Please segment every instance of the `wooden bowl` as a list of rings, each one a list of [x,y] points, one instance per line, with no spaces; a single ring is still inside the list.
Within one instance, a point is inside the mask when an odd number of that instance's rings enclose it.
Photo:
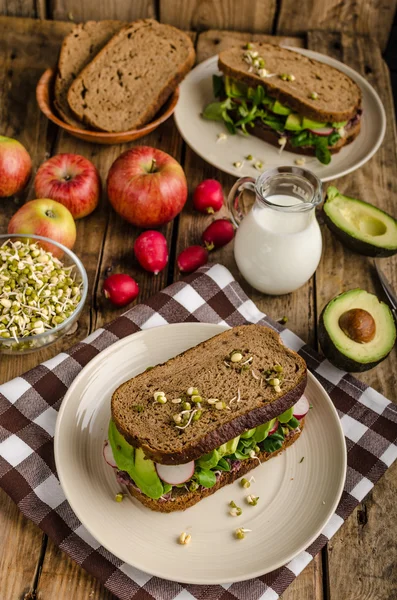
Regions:
[[[160,110],[156,118],[149,123],[138,129],[123,132],[111,133],[78,128],[63,121],[53,107],[53,87],[55,75],[55,69],[49,68],[44,72],[39,81],[36,88],[36,98],[41,111],[45,114],[48,119],[72,135],[80,139],[90,142],[107,145],[118,144],[132,141],[140,138],[152,132],[173,114],[179,97],[179,89],[178,87]]]

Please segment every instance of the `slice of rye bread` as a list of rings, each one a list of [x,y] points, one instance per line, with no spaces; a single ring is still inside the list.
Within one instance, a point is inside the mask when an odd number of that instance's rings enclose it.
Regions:
[[[67,94],[70,87],[77,76],[81,71],[104,46],[125,24],[120,21],[106,20],[104,21],[91,21],[74,25],[70,33],[64,39],[61,48],[58,63],[58,67],[54,89],[54,101],[56,108],[65,121],[73,126],[84,127],[83,123],[77,120],[71,111],[67,99]]]
[[[259,466],[258,459],[248,459],[243,461],[237,470],[228,472],[222,472],[213,488],[201,488],[197,491],[191,492],[183,488],[177,489],[177,495],[174,500],[156,500],[149,497],[144,494],[136,487],[131,485],[127,486],[129,493],[147,507],[154,511],[167,513],[179,510],[184,510],[192,506],[201,500],[213,494],[224,486],[232,483],[253,469]],[[300,423],[300,431],[296,432],[285,440],[283,446],[277,451],[270,453],[263,451],[257,455],[261,463],[265,462],[281,453],[298,439],[304,426],[304,418]]]
[[[337,69],[291,50],[267,43],[254,43],[251,51],[257,51],[260,57],[264,58],[266,71],[274,76],[262,78],[253,72],[249,72],[250,66],[244,59],[244,54],[247,50],[244,43],[219,53],[218,67],[224,74],[241,81],[252,87],[262,85],[270,96],[286,104],[294,111],[310,119],[321,122],[338,122],[349,120],[355,116],[361,105],[361,91],[358,85],[349,77]],[[295,81],[283,81],[280,77],[281,73],[295,76]],[[313,92],[318,94],[317,100],[310,97]]]
[[[306,363],[298,354],[283,345],[277,333],[266,327],[258,325],[244,325],[228,330],[175,357],[167,362],[141,374],[122,384],[113,394],[111,404],[112,417],[119,431],[131,445],[142,448],[146,456],[159,463],[168,464],[181,464],[197,459],[247,430],[264,423],[281,414],[295,404],[304,392],[307,378]],[[182,430],[177,428],[172,416],[181,411],[181,405],[172,403],[172,399],[180,398],[191,386],[197,387],[203,399],[201,418]],[[285,379],[278,393],[262,379],[255,379],[251,369],[240,372],[236,366],[226,366],[225,359],[235,349],[241,349],[245,360],[253,356],[251,365],[257,378],[260,371],[270,369],[276,364],[282,365]],[[205,401],[210,398],[215,398],[225,402],[230,409],[219,410]],[[159,404],[153,400],[155,391],[163,391],[167,399],[167,404]],[[241,401],[236,400],[240,390]]]
[[[280,135],[275,131],[269,130],[268,128],[262,127],[261,123],[255,123],[254,127],[250,131],[251,134],[279,148],[280,147],[279,143]],[[341,149],[343,147],[353,142],[360,132],[361,123],[359,121],[348,130],[346,137],[339,139],[337,143],[328,147],[332,155],[333,154],[338,153]],[[287,142],[284,148],[285,150],[290,151],[296,154],[300,154],[310,156],[315,156],[315,149],[312,147],[294,147],[287,138]]]
[[[71,110],[80,120],[97,129],[109,132],[119,132],[139,128],[151,120],[173,92],[193,65],[195,58],[195,51],[191,40],[185,33],[169,25],[161,24],[151,19],[143,19],[135,22],[119,31],[110,41],[83,70],[70,87],[67,98]]]

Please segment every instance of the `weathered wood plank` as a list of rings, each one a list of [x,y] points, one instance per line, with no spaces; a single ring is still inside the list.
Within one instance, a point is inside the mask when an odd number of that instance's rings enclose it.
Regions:
[[[1,489],[0,492],[0,578],[1,584],[0,597],[9,600],[20,600],[31,590],[36,572],[37,560],[40,554],[43,534],[33,523],[24,517],[17,507]]]
[[[394,598],[397,587],[395,553],[395,525],[397,518],[397,510],[395,500],[397,492],[397,465],[393,466],[380,481],[365,501],[354,513],[330,543],[328,555],[330,600],[348,599]],[[343,34],[326,35],[322,32],[315,32],[308,35],[309,47],[342,60],[363,74],[379,93],[385,107],[388,125],[385,139],[379,151],[366,165],[353,174],[333,182],[343,193],[371,202],[395,215],[395,199],[397,191],[397,179],[395,169],[397,158],[397,150],[392,96],[387,68],[375,43],[367,38]],[[340,292],[356,287],[361,287],[371,292],[381,295],[381,290],[374,273],[371,259],[357,255],[344,248],[330,233],[327,229],[323,227],[324,253],[326,260],[322,261],[316,275],[317,305],[320,312],[327,301]],[[372,370],[358,377],[396,402],[397,374],[396,348],[389,358]],[[383,260],[385,272],[396,289],[397,283],[396,257]]]
[[[304,47],[304,41],[303,37],[291,36],[277,36],[258,34],[251,34],[242,32],[215,30],[211,29],[200,34],[198,41],[197,53],[202,61],[218,53],[239,42],[260,41],[282,44],[290,46]]]
[[[0,17],[0,77],[1,83],[0,120],[2,124],[2,133],[20,140],[28,150],[33,160],[33,174],[37,168],[49,155],[56,133],[55,129],[50,126],[48,121],[39,111],[35,96],[36,83],[44,69],[51,65],[57,55],[62,38],[71,29],[68,23],[52,23],[48,21],[40,22],[36,20]],[[51,348],[24,356],[2,356],[0,382],[5,381],[34,366],[70,345],[70,339],[68,336]],[[1,231],[6,231],[8,222],[11,217],[25,200],[34,198],[33,176],[26,190],[22,192],[18,198],[3,199],[0,220]]]
[[[245,290],[250,298],[266,313],[276,319],[288,315],[288,326],[309,343],[314,343],[315,337],[315,322],[313,281],[309,283],[298,291],[292,294],[278,298],[264,295],[254,290],[244,281],[238,272],[233,255],[233,242],[210,255],[211,262],[218,262],[228,267]],[[317,557],[307,568],[304,573],[287,591],[283,596],[283,600],[322,600],[322,582],[321,557]],[[203,179],[212,178],[218,179],[222,185],[226,196],[235,180],[232,176],[222,173],[196,156],[190,148],[186,148],[186,155],[184,167],[189,184],[190,193]],[[212,218],[193,212],[190,199],[189,205],[180,216],[177,244],[177,252],[192,244],[200,243],[200,236],[205,227],[211,222]],[[197,47],[197,58],[198,62],[217,52],[219,48],[225,48],[235,44],[236,37],[230,32],[217,31],[213,36],[213,32],[206,32],[199,35]],[[249,34],[237,34],[237,38],[249,41],[253,37]],[[223,208],[215,217],[228,216],[227,209]],[[268,39],[268,36],[258,36],[254,39]],[[298,41],[294,39],[293,43],[297,45]],[[213,40],[219,40],[215,45]],[[176,270],[175,277],[179,276]]]
[[[29,17],[37,17],[36,0],[0,0],[0,15],[8,16]]]
[[[249,0],[160,0],[160,13],[159,17],[162,22],[171,24],[182,29],[191,29],[199,31],[207,29],[229,29],[237,31],[245,31],[266,33],[271,32],[276,10],[276,0],[258,0],[254,2]]]
[[[141,18],[152,17],[156,17],[155,0],[136,0],[132,1],[120,0],[102,0],[99,2],[96,0],[65,0],[50,0],[50,15],[53,19],[60,20],[68,20],[77,22],[89,20],[114,19],[129,21]]]
[[[32,156],[34,168],[44,160],[52,144],[53,132],[48,126],[47,120],[39,114],[35,96],[35,85],[41,73],[52,61],[56,53],[62,36],[69,27],[65,23],[60,27],[55,24],[50,29],[46,23],[41,25],[35,20],[0,17],[0,119],[3,134],[18,138],[26,147]],[[0,491],[0,572],[1,588],[0,597],[12,600],[18,600],[28,592],[33,584],[43,536],[38,528],[24,518],[17,508],[4,492]],[[8,380],[42,360],[48,359],[52,351],[49,350],[23,357],[1,357],[0,382]],[[19,206],[13,199],[1,199],[0,231],[6,231],[8,220]],[[27,189],[17,200],[21,203],[26,197],[32,198],[32,187],[31,182]]]
[[[383,51],[385,49],[390,33],[397,5],[397,0],[380,3],[376,0],[346,0],[342,2],[338,0],[306,0],[302,3],[295,0],[280,0],[280,11],[275,33],[295,35],[304,34],[309,30],[320,29],[326,31],[340,31],[371,35],[375,38]]]

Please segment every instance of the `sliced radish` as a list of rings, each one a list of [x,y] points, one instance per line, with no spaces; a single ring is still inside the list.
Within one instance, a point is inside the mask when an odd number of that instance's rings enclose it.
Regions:
[[[275,433],[276,433],[277,430],[279,426],[279,424],[278,420],[276,420],[273,427],[269,432],[269,436]]]
[[[192,477],[194,473],[195,465],[194,461],[185,464],[175,465],[167,465],[155,463],[157,473],[161,480],[168,484],[175,485],[181,484],[187,481]]]
[[[103,453],[104,458],[108,465],[114,468],[118,468],[115,460],[114,457],[111,446],[107,440],[104,442]]]
[[[309,402],[305,396],[302,396],[298,401],[293,407],[293,415],[296,419],[301,420],[308,412],[310,408],[310,406]]]
[[[308,130],[315,135],[327,137],[328,136],[333,132],[333,128],[331,127],[322,127],[324,128],[310,129]]]

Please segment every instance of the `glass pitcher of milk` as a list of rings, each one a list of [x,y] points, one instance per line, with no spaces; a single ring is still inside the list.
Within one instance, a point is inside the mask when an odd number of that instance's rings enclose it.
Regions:
[[[251,177],[240,178],[231,189],[228,201],[233,223],[237,228],[234,249],[236,263],[242,275],[251,286],[264,293],[274,295],[287,294],[297,289],[307,282],[315,272],[321,258],[322,246],[321,232],[315,214],[315,208],[322,200],[322,192],[321,181],[310,171],[296,167],[277,167],[262,173],[257,180]],[[248,214],[243,217],[240,206],[241,194],[245,188],[255,192],[255,202]]]

